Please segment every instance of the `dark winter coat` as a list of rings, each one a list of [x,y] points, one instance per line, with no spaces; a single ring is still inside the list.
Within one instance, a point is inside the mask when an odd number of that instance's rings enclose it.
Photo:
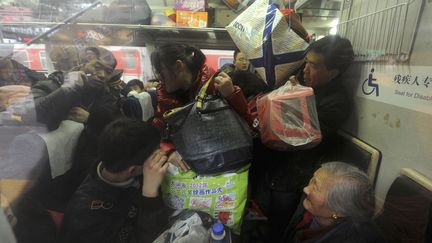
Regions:
[[[93,172],[81,185],[72,198],[68,205],[64,219],[64,243],[74,242],[91,243],[97,242],[112,243],[141,243],[152,242],[164,229],[168,223],[169,210],[165,207],[161,198],[147,198],[142,196],[139,184],[126,187],[119,187],[111,185],[101,180],[97,173]]]

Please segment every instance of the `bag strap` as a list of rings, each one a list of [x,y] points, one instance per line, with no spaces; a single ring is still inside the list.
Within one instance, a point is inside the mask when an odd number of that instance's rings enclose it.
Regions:
[[[197,109],[202,109],[203,105],[203,102],[206,95],[206,93],[211,82],[213,78],[213,75],[204,85],[200,90],[198,94],[195,99],[197,102]],[[179,107],[177,108],[171,109],[167,111],[163,114],[163,117],[166,118],[170,116],[171,114],[175,113],[180,110],[184,108],[183,107]]]
[[[196,96],[197,105],[197,109],[202,109],[203,103],[203,101],[205,97],[207,91],[210,84],[213,79],[214,76],[212,76],[204,85],[200,90],[197,97]]]

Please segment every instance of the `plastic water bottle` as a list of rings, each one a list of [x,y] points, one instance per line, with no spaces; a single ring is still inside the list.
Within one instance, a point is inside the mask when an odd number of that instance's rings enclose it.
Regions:
[[[226,236],[229,236],[229,234],[227,235],[225,231],[224,225],[220,223],[215,223],[214,225],[213,223],[211,234],[211,243],[229,243],[230,241],[230,239]]]

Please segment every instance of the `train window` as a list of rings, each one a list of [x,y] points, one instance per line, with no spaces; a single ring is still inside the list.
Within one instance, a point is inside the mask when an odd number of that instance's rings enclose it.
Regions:
[[[137,52],[135,51],[125,51],[124,54],[125,65],[125,69],[136,69],[137,63],[136,65],[136,60]]]
[[[13,55],[13,59],[18,62],[22,64],[27,67],[30,67],[30,63],[27,51],[23,50],[19,50],[21,51],[15,51]]]
[[[232,64],[234,59],[229,57],[223,57],[219,58],[219,64],[218,62],[219,67],[221,67],[226,64]]]
[[[45,70],[49,69],[48,68],[46,56],[46,52],[45,51],[41,51],[39,54],[40,59],[42,67]]]

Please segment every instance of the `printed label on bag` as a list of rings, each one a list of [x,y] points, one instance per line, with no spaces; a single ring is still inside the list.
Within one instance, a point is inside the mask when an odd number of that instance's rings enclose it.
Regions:
[[[192,188],[197,189],[195,188],[202,189],[207,189],[208,187],[208,183],[206,182],[200,182],[196,183],[192,183],[190,184],[190,188]]]
[[[233,229],[233,232],[240,233],[242,218],[247,196],[248,173],[247,168],[237,173],[230,173],[214,176],[201,177],[192,172],[183,173],[173,176],[166,176],[161,186],[164,200],[168,206],[174,209],[183,209],[187,208],[200,210],[208,213],[227,225]]]
[[[212,203],[212,198],[205,198],[195,197],[191,197],[190,199],[189,208],[193,209],[202,210],[200,211],[210,212],[210,210]]]
[[[235,207],[236,201],[236,195],[233,191],[233,193],[221,195],[217,197],[216,202],[215,209],[232,209]]]

